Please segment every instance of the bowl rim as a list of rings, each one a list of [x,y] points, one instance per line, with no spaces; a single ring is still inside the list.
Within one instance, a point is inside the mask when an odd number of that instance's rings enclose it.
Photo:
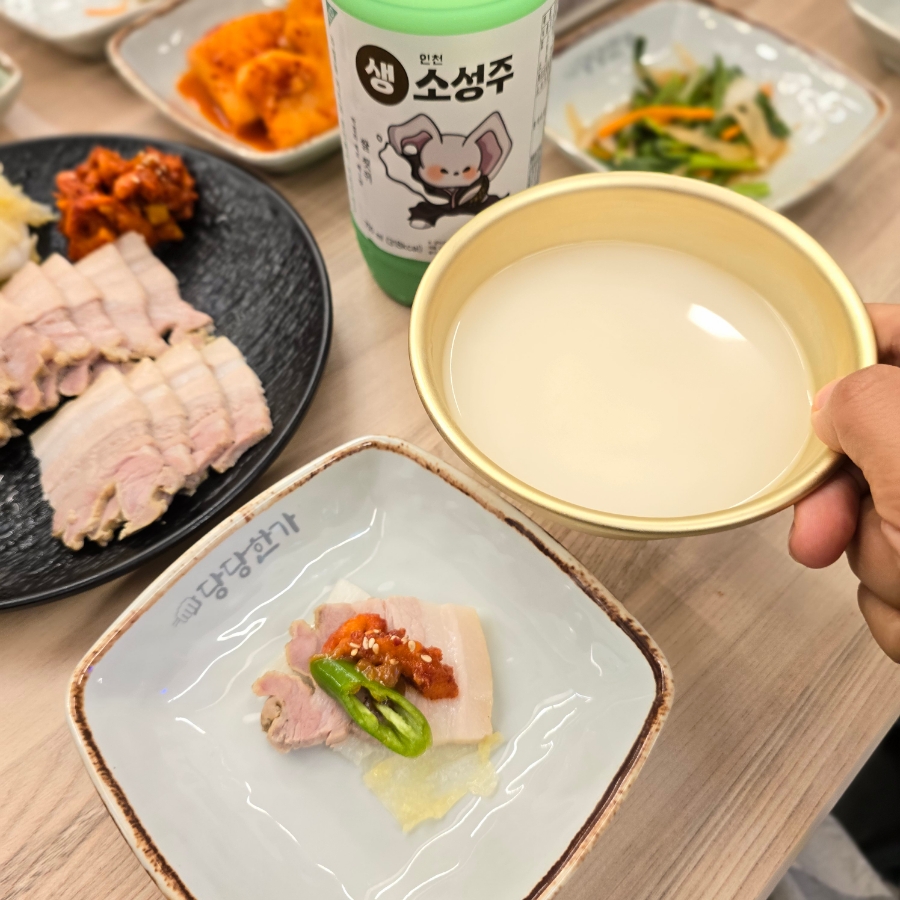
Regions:
[[[163,18],[192,0],[166,0],[123,26],[110,37],[107,46],[107,56],[112,66],[132,89],[185,131],[205,141],[218,149],[247,163],[263,166],[281,166],[300,163],[313,154],[322,155],[337,149],[340,143],[340,127],[336,126],[293,147],[269,151],[256,149],[233,138],[210,123],[186,114],[176,105],[152,88],[140,73],[126,59],[123,52],[124,43],[155,19]]]
[[[593,509],[557,498],[532,486],[503,469],[482,452],[454,420],[444,400],[442,386],[433,378],[427,361],[432,341],[426,327],[436,289],[461,249],[497,223],[520,210],[548,199],[595,190],[640,190],[678,194],[724,206],[776,234],[806,256],[834,288],[851,323],[852,339],[860,369],[878,362],[873,328],[862,302],[851,282],[821,245],[798,226],[775,211],[725,188],[681,177],[656,173],[608,172],[577,175],[539,185],[498,202],[467,223],[447,241],[425,272],[413,303],[409,333],[409,354],[414,383],[427,413],[442,436],[465,462],[508,494],[541,509],[574,528],[612,537],[642,539],[675,537],[715,532],[745,525],[786,508],[819,486],[841,463],[843,457],[822,444],[815,458],[804,470],[776,488],[732,508],[679,517],[630,516]]]

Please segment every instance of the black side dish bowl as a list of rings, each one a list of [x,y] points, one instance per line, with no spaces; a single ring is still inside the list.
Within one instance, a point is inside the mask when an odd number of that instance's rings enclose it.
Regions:
[[[222,511],[273,462],[298,427],[311,402],[325,366],[332,330],[331,292],[323,258],[305,222],[281,195],[253,175],[208,153],[179,144],[151,139],[98,134],[55,137],[0,145],[4,175],[34,199],[53,205],[55,175],[84,161],[94,146],[103,145],[129,158],[149,145],[181,156],[196,180],[199,199],[193,219],[184,224],[185,240],[156,247],[157,256],[177,275],[183,299],[214,317],[217,334],[227,336],[239,348],[264,385],[274,427],[270,436],[247,451],[230,470],[222,474],[211,473],[193,496],[177,495],[163,518],[138,533],[102,548],[88,540],[82,550],[74,553],[51,535],[52,511],[41,491],[39,467],[27,437],[47,416],[19,424],[25,434],[0,449],[0,609],[71,595],[125,574],[190,535]],[[54,252],[66,253],[66,240],[52,223],[39,230],[38,251],[42,259]]]

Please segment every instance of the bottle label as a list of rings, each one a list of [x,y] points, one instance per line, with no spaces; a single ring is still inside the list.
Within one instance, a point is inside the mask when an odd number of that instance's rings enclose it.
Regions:
[[[548,0],[527,16],[495,29],[465,35],[421,36],[382,30],[348,15],[335,0],[325,0],[329,38],[352,215],[361,232],[389,254],[429,262],[449,237],[470,218],[499,200],[538,182],[554,38],[553,31],[557,0]]]

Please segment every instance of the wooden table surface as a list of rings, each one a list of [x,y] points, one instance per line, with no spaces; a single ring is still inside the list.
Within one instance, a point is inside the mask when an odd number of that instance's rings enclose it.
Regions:
[[[674,670],[676,703],[660,739],[613,825],[602,835],[586,862],[559,894],[559,899],[692,900],[764,897],[900,712],[900,670],[881,655],[864,627],[855,602],[856,582],[843,561],[818,573],[795,565],[786,552],[789,513],[755,525],[720,535],[652,543],[623,543],[550,528],[611,590],[658,640]],[[184,544],[117,582],[55,603],[0,613],[0,898],[147,900],[161,896],[115,828],[82,767],[64,720],[64,686],[77,661],[116,616],[181,551]],[[406,350],[408,311],[381,295],[365,269],[352,233],[339,155],[309,170],[271,179],[306,219],[324,252],[334,291],[335,331],[328,367],[312,408],[289,447],[244,499],[347,439],[374,432],[401,436],[461,466],[432,428],[414,391]],[[900,300],[900,117],[894,116],[877,140],[834,181],[789,214],[833,254],[868,301]],[[122,132],[185,140],[185,136],[129,90],[105,63],[75,60],[2,25],[0,47],[16,56],[25,71],[25,90],[0,131],[2,141],[69,132]],[[900,108],[900,79],[880,67],[842,0],[731,0],[732,6],[842,60],[884,90]],[[543,177],[554,178],[573,173],[565,161],[548,151]]]

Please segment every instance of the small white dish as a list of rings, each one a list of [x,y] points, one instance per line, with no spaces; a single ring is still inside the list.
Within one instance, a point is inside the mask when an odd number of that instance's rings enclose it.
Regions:
[[[292,148],[270,151],[260,150],[238,140],[209,122],[195,105],[178,94],[177,83],[188,67],[186,52],[191,45],[215,26],[238,16],[283,6],[282,0],[171,0],[147,16],[127,26],[113,36],[108,45],[108,55],[112,64],[130,86],[176,124],[226,154],[249,164],[274,172],[292,172],[340,149],[340,133],[337,127]]]
[[[22,88],[23,76],[20,68],[10,56],[0,51],[0,120],[4,117],[16,100]]]
[[[612,816],[645,760],[672,703],[671,675],[660,650],[619,603],[561,546],[493,492],[401,440],[365,437],[322,457],[261,494],[207,535],[157,579],[119,618],[80,663],[69,684],[69,724],[93,781],[123,834],[166,896],[180,900],[244,900],[251,897],[306,897],[322,900],[395,900],[427,894],[433,900],[547,900],[579,863]],[[494,675],[494,727],[505,739],[494,755],[501,783],[492,797],[461,800],[441,822],[427,822],[406,834],[363,784],[361,774],[347,759],[323,747],[280,755],[269,745],[258,724],[261,702],[249,688],[285,643],[289,622],[311,614],[342,577],[377,595],[412,594],[436,603],[455,602],[477,608],[485,631]]]
[[[123,25],[144,13],[152,6],[155,0],[25,0],[0,0],[0,16],[6,19],[21,30],[79,56],[94,57],[102,55],[109,36]]]
[[[770,30],[709,5],[681,0],[661,0],[563,45],[554,60],[545,134],[583,171],[607,171],[607,166],[575,145],[565,116],[566,106],[571,103],[586,122],[628,100],[635,84],[632,66],[633,41],[642,35],[648,41],[644,59],[653,67],[679,67],[676,48],[681,45],[701,63],[709,63],[718,52],[727,65],[739,65],[754,82],[774,85],[774,103],[792,131],[789,150],[764,176],[772,192],[761,202],[779,211],[809,195],[842,169],[874,139],[890,115],[890,102],[880,91],[817,52],[807,50]]]
[[[896,72],[900,72],[900,2],[896,0],[849,0],[849,6],[864,32],[875,48],[883,64]]]

